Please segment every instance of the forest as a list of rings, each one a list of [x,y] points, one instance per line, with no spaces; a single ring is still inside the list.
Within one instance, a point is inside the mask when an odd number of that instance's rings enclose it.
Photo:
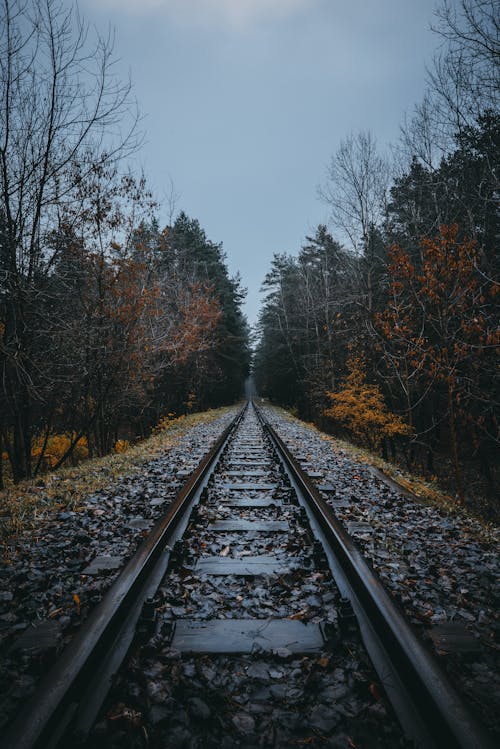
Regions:
[[[210,240],[197,219],[171,208],[169,220],[160,225],[160,207],[143,176],[130,169],[130,158],[140,150],[143,134],[130,83],[115,75],[112,34],[101,38],[75,13],[54,0],[43,3],[4,0],[0,14],[0,484],[30,478],[66,463],[119,450],[149,433],[163,418],[237,401],[251,366],[259,393],[327,430],[429,476],[441,476],[461,503],[483,498],[492,509],[499,464],[498,369],[498,235],[499,231],[500,57],[496,3],[492,0],[441,1],[433,29],[443,42],[429,69],[427,94],[401,126],[401,137],[389,153],[379,150],[374,134],[364,129],[347,135],[329,161],[319,195],[331,214],[328,226],[320,224],[298,253],[276,253],[262,285],[265,293],[252,357],[249,327],[241,308],[246,294],[239,277],[229,273],[222,244]]]
[[[181,212],[161,229],[156,215],[158,208],[143,177],[131,174],[127,159],[140,147],[141,135],[130,85],[117,79],[113,71],[113,38],[94,37],[84,22],[57,2],[29,3],[7,0],[0,11],[0,279],[0,488],[6,477],[16,482],[65,463],[126,447],[128,442],[146,435],[162,418],[236,401],[249,365],[248,327],[240,308],[245,295],[238,278],[229,276],[222,245],[209,240],[198,221]]]
[[[255,375],[259,391],[336,435],[347,438],[430,477],[439,476],[460,502],[486,505],[486,512],[498,512],[499,418],[499,263],[500,50],[495,3],[481,0],[441,3],[434,30],[444,42],[429,71],[426,95],[403,124],[390,158],[378,150],[375,136],[366,130],[347,135],[330,161],[319,194],[330,210],[331,225],[319,227],[296,254],[276,254],[262,286],[265,296],[259,324],[261,335],[255,358]]]

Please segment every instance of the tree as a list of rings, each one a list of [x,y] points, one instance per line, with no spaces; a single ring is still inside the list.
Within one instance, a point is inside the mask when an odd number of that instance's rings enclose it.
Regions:
[[[275,255],[270,272],[265,277],[263,288],[267,293],[260,319],[261,340],[256,352],[255,367],[256,380],[261,391],[283,403],[298,405],[301,413],[309,418],[320,417],[326,404],[325,390],[334,388],[344,373],[346,354],[346,344],[352,332],[351,326],[356,316],[356,259],[335,241],[324,225],[320,225],[312,238],[308,236],[296,259],[286,255]]]
[[[349,372],[343,384],[337,392],[326,392],[330,403],[323,413],[336,424],[347,431],[348,435],[356,441],[366,444],[370,449],[376,449],[383,443],[383,453],[386,458],[385,439],[410,435],[411,429],[399,415],[390,412],[386,405],[380,387],[376,384],[368,383],[366,377],[366,364],[362,357],[353,352],[349,357],[347,364]]]
[[[445,129],[453,136],[461,133],[464,127],[476,125],[479,117],[487,110],[498,111],[500,103],[500,43],[497,0],[461,0],[454,2],[443,0],[436,11],[437,22],[433,29],[445,42],[444,50],[438,54],[429,73],[431,89],[434,94],[434,116],[438,122],[438,126]]]
[[[425,401],[431,400],[430,413],[434,416],[444,410],[449,426],[448,434],[455,473],[457,492],[460,499],[465,499],[460,456],[460,427],[471,430],[477,448],[484,450],[485,442],[500,444],[496,412],[498,408],[497,394],[498,375],[495,368],[497,350],[500,338],[497,326],[497,296],[500,292],[499,284],[490,282],[479,272],[480,256],[475,240],[459,240],[458,226],[441,226],[439,235],[422,240],[422,266],[417,268],[406,251],[396,245],[391,249],[389,270],[391,278],[389,302],[385,311],[378,316],[378,327],[387,345],[386,357],[390,367],[395,369],[408,398],[410,373],[418,373],[425,385],[407,411],[422,409]],[[429,425],[425,424],[422,431],[428,431]]]
[[[287,405],[296,405],[303,400],[302,386],[303,372],[300,356],[298,333],[295,324],[295,316],[300,308],[298,297],[298,273],[295,259],[285,254],[274,254],[270,270],[266,275],[261,288],[267,294],[259,318],[260,341],[255,355],[254,370],[258,391]]]
[[[87,28],[73,10],[67,10],[55,0],[46,0],[42,3],[18,0],[2,0],[0,14],[0,213],[3,224],[0,266],[2,270],[2,338],[0,346],[0,363],[4,391],[3,402],[8,421],[3,426],[4,441],[9,433],[9,453],[15,480],[31,474],[31,446],[35,405],[43,400],[38,367],[35,361],[36,331],[45,330],[47,321],[40,316],[49,308],[40,302],[47,289],[47,278],[56,260],[58,247],[49,247],[45,239],[57,223],[62,207],[71,205],[74,198],[74,169],[76,165],[84,180],[96,166],[114,163],[136,146],[136,117],[131,110],[130,85],[116,80],[112,70],[112,39],[97,38],[91,48]],[[130,126],[124,131],[120,130],[127,121]]]
[[[441,225],[458,223],[463,236],[469,236],[477,241],[481,257],[480,268],[493,279],[499,271],[497,245],[500,228],[500,217],[498,211],[498,175],[500,167],[500,115],[489,111],[479,117],[476,125],[464,127],[456,140],[454,149],[443,158],[437,167],[426,166],[417,158],[413,159],[408,170],[395,180],[390,192],[391,198],[387,210],[387,218],[384,226],[388,242],[402,244],[410,253],[414,262],[419,262],[418,258],[421,253],[421,240],[438,232]]]
[[[467,128],[476,127],[482,117],[487,112],[498,114],[500,103],[500,43],[497,0],[442,0],[435,11],[436,23],[431,28],[440,38],[441,44],[428,71],[428,86],[422,101],[415,106],[413,115],[405,118],[401,131],[401,150],[407,164],[416,157],[428,168],[435,169],[442,158],[455,148],[457,140]]]
[[[371,133],[362,131],[355,135],[351,135],[342,141],[338,150],[331,160],[327,170],[327,181],[320,191],[320,198],[330,206],[332,223],[347,236],[356,255],[363,257],[364,262],[357,267],[361,274],[361,282],[365,289],[365,305],[369,315],[372,311],[375,281],[380,265],[385,263],[384,253],[380,254],[380,249],[384,247],[377,240],[377,234],[384,216],[389,179],[389,168],[387,160],[378,154],[375,140]]]
[[[377,153],[376,141],[369,131],[362,131],[356,134],[352,134],[342,140],[340,146],[327,167],[327,178],[319,193],[322,200],[330,207],[332,223],[348,237],[354,251],[358,253],[364,251],[368,244],[370,228],[378,225],[382,219],[389,174],[387,161]]]
[[[198,405],[205,406],[232,402],[242,394],[243,383],[249,368],[248,326],[241,310],[246,291],[242,289],[239,277],[229,277],[222,245],[210,241],[198,221],[181,212],[172,226],[165,229],[157,253],[157,269],[160,279],[160,285],[166,288],[171,282],[184,286],[191,283],[210,290],[210,296],[217,301],[220,313],[213,334],[213,344],[199,360],[196,367],[191,366],[191,382],[185,385],[194,395]]]

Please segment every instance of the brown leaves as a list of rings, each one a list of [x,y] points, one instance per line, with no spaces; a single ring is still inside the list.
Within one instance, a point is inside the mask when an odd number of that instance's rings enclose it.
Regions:
[[[309,613],[309,609],[305,608],[289,616],[288,618],[292,620],[302,620],[307,617],[308,613]]]
[[[118,723],[124,727],[122,728],[137,728],[141,725],[142,719],[142,714],[130,707],[122,703],[118,703],[110,712],[107,717],[108,720],[113,723]]]
[[[369,690],[372,696],[375,700],[380,701],[382,698],[378,686],[373,681],[369,686]]]
[[[197,282],[184,285],[179,281],[179,286],[174,292],[173,319],[170,327],[168,339],[164,341],[162,347],[171,357],[173,362],[177,364],[185,364],[192,355],[206,351],[213,347],[215,343],[214,335],[222,314],[219,302],[213,295],[213,290],[210,285]]]

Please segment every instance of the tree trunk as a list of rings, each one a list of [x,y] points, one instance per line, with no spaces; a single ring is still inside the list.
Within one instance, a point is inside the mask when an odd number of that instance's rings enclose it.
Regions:
[[[12,449],[9,454],[10,456],[14,483],[18,483],[26,478],[30,478],[31,470],[30,457],[26,452],[26,448],[30,441],[29,435],[25,434],[25,428],[22,411],[20,412],[17,408],[14,417],[13,432]]]
[[[387,443],[385,438],[383,438],[381,444],[382,456],[383,460],[387,461],[388,459]]]
[[[50,414],[45,433],[43,443],[40,454],[33,472],[33,476],[35,477],[38,475],[46,450],[51,429],[52,423],[52,414]]]
[[[457,493],[460,502],[464,503],[464,493],[462,475],[459,461],[456,428],[456,418],[453,394],[453,386],[449,383],[448,390],[449,424],[450,428],[451,447],[455,474]]]
[[[1,429],[0,431],[0,490],[4,490],[3,469],[3,435]]]
[[[427,454],[427,470],[432,473],[434,473],[434,451],[432,447],[428,445]]]

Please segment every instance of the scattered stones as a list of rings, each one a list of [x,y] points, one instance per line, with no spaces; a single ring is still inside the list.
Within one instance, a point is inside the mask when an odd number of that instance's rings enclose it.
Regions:
[[[198,697],[193,697],[188,700],[188,711],[193,719],[202,721],[207,720],[211,715],[211,711],[207,704],[203,700]]]
[[[287,494],[278,471],[269,477],[267,447],[254,449],[255,426],[249,426],[247,444],[225,457],[220,483],[228,485],[220,496],[220,486],[208,490],[213,499],[193,519],[182,562],[159,591],[157,633],[118,677],[105,712],[90,739],[89,748],[142,747],[143,735],[152,749],[183,747],[206,749],[306,746],[336,748],[355,746],[385,749],[408,746],[390,715],[357,634],[348,642],[310,654],[294,653],[283,641],[270,655],[257,645],[251,653],[224,655],[190,654],[173,649],[168,633],[172,620],[182,618],[202,622],[213,620],[286,618],[305,623],[337,622],[338,593],[327,572],[308,566],[311,540]],[[480,720],[494,730],[499,709],[495,617],[498,598],[498,556],[492,541],[481,537],[480,526],[470,518],[448,517],[397,492],[317,431],[268,408],[268,415],[292,451],[303,455],[306,470],[315,477],[338,516],[351,530],[355,539],[429,646],[441,644],[441,660],[477,711]],[[30,694],[46,665],[42,657],[26,658],[27,648],[15,650],[12,645],[34,621],[52,621],[58,649],[69,639],[118,573],[118,568],[86,573],[99,556],[126,561],[207,449],[228,422],[227,418],[192,429],[170,453],[145,465],[144,473],[88,498],[79,512],[63,511],[44,527],[43,537],[21,539],[9,565],[0,574],[0,639],[2,643],[0,729]],[[240,561],[265,554],[279,560],[295,556],[298,568],[265,576],[215,576],[196,569],[196,558]],[[458,623],[467,646],[462,653],[446,650],[442,634],[448,623]],[[251,504],[230,506],[235,494],[244,496]],[[255,484],[249,484],[248,466],[255,471]],[[257,517],[262,529],[248,527]],[[226,523],[238,516],[236,530]],[[238,482],[248,484],[244,489],[233,489]]]
[[[449,516],[437,508],[411,498],[405,490],[399,491],[396,483],[382,480],[378,471],[352,459],[339,444],[300,421],[269,407],[265,414],[294,455],[305,454],[309,465],[324,477],[318,483],[327,501],[352,535],[368,560],[428,645],[434,646],[441,663],[476,713],[478,720],[500,739],[498,716],[500,709],[500,652],[497,623],[500,594],[499,531],[492,528],[487,529],[465,513]],[[463,624],[470,636],[461,638],[454,651],[450,652],[437,644],[436,627]],[[487,673],[490,685],[489,694],[481,692],[477,669],[480,665],[482,674]],[[447,644],[451,651],[452,637]]]
[[[318,569],[312,561],[312,540],[307,520],[293,504],[294,492],[272,458],[272,451],[251,411],[240,425],[237,442],[227,447],[183,538],[182,551],[157,592],[158,633],[149,644],[137,649],[134,657],[120,673],[108,710],[120,699],[131,703],[133,694],[138,710],[146,716],[144,727],[150,747],[174,747],[171,728],[180,723],[186,731],[173,736],[180,746],[204,748],[322,746],[354,747],[368,724],[381,749],[406,747],[400,728],[386,711],[369,713],[381,697],[369,688],[376,678],[357,633],[345,644],[325,642],[319,622],[326,622],[335,630],[341,596],[328,570]],[[248,480],[246,464],[250,453],[258,464],[268,466],[263,479],[251,484]],[[148,704],[164,692],[171,696],[160,703],[169,713],[149,717]],[[103,746],[115,746],[119,738],[111,726]],[[146,690],[140,687],[145,674],[148,680]],[[95,732],[87,748],[96,746]],[[172,649],[177,650],[176,660],[172,662]]]
[[[255,729],[255,719],[249,714],[240,712],[233,715],[232,722],[236,729],[238,733],[245,735],[252,733]]]
[[[53,656],[62,649],[116,577],[120,569],[135,550],[147,531],[168,506],[185,480],[236,413],[236,408],[212,422],[195,426],[162,456],[144,464],[144,470],[88,497],[78,511],[63,510],[44,523],[38,537],[34,538],[32,532],[20,536],[12,542],[10,560],[0,568],[0,732],[22,701],[27,698],[48,664],[36,652],[31,659],[26,649],[12,648],[22,630],[30,631],[30,625],[57,627],[61,634],[51,651]]]
[[[102,555],[94,558],[90,564],[82,570],[82,575],[95,575],[105,571],[114,570],[118,569],[122,567],[123,561],[121,557],[115,557],[108,555]]]

